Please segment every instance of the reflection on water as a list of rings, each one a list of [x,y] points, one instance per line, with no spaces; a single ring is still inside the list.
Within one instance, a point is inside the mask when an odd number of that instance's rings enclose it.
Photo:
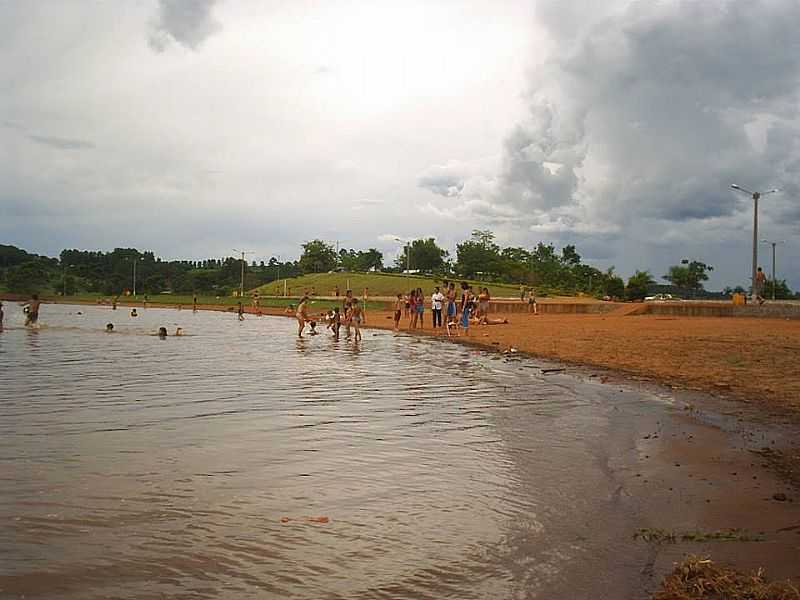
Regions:
[[[77,599],[165,597],[210,598],[526,598],[557,589],[581,597],[594,589],[594,577],[575,577],[578,564],[589,573],[630,542],[613,466],[623,462],[636,432],[608,418],[617,401],[565,377],[545,378],[527,361],[508,361],[456,345],[366,330],[360,346],[325,334],[297,341],[294,320],[250,317],[240,324],[232,314],[147,309],[135,320],[124,310],[45,305],[40,331],[23,330],[11,305],[0,342],[0,595]],[[633,568],[607,576],[621,589],[635,589],[639,573]],[[151,335],[160,326],[185,328],[186,336],[161,340]],[[329,523],[308,522],[305,517],[329,517]],[[114,334],[102,331],[109,320],[115,323]]]

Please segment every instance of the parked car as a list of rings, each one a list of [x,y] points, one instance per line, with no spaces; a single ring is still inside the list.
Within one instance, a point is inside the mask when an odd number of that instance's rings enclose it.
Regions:
[[[644,300],[647,301],[674,301],[681,299],[676,297],[670,294],[656,294],[654,295],[645,297]]]

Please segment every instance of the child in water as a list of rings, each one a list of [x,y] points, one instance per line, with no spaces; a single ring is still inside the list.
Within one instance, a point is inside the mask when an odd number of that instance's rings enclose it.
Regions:
[[[316,331],[316,328],[317,322],[312,320],[309,323],[311,330],[309,335],[314,336],[319,335],[319,332]]]
[[[159,327],[158,333],[158,337],[162,339],[166,338],[167,336],[167,331],[166,327],[161,326],[163,327]]]
[[[138,314],[136,308],[133,308],[130,313],[130,316],[133,317],[138,317]]]
[[[107,323],[105,330],[108,333],[112,333],[114,328],[114,327],[113,323]]]

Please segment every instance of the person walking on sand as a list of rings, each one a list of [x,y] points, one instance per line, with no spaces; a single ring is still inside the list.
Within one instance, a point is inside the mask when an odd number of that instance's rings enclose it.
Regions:
[[[25,322],[25,326],[31,326],[35,325],[38,321],[40,305],[41,303],[39,299],[38,294],[34,294],[31,296],[31,300],[28,306],[28,310]]]
[[[396,300],[394,306],[394,328],[395,332],[399,332],[400,328],[400,321],[405,303],[403,296],[400,292],[396,296]]]
[[[763,293],[765,288],[766,282],[766,277],[760,265],[757,270],[755,281],[755,288],[753,292],[754,296],[754,300],[758,302],[760,306],[763,305],[765,301],[763,297]]]
[[[434,330],[442,326],[442,312],[443,304],[445,300],[445,296],[441,293],[440,289],[437,285],[431,297],[431,303],[433,327]]]
[[[365,322],[364,312],[357,298],[353,299],[351,314],[351,321],[355,330],[355,334],[354,338],[356,342],[361,341],[362,337],[360,330],[360,325]]]
[[[303,296],[297,308],[296,315],[295,315],[298,322],[298,337],[303,338],[302,333],[304,329],[306,322],[309,322],[311,320],[308,315],[308,296]]]

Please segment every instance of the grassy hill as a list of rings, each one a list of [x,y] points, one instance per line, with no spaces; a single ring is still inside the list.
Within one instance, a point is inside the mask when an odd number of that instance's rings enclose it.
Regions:
[[[283,295],[285,281],[290,296],[299,296],[306,290],[311,291],[313,287],[317,296],[333,296],[337,284],[342,296],[349,286],[357,297],[361,297],[365,287],[369,288],[370,297],[388,296],[392,297],[401,292],[408,292],[410,289],[420,287],[427,297],[433,292],[434,285],[441,285],[441,279],[427,276],[381,273],[316,273],[270,283],[257,288],[260,295]],[[473,286],[488,287],[491,295],[498,297],[519,297],[519,287],[517,286],[470,281]],[[455,282],[460,283],[460,279]]]

